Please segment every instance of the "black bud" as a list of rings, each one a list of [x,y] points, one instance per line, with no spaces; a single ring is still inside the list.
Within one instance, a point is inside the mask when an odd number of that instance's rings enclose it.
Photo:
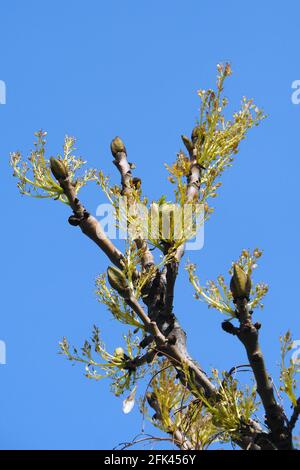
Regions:
[[[81,222],[79,218],[75,215],[71,215],[68,220],[69,224],[73,226],[78,226],[80,223]]]
[[[236,328],[228,321],[223,321],[221,325],[223,330],[228,333],[234,335],[236,334]]]

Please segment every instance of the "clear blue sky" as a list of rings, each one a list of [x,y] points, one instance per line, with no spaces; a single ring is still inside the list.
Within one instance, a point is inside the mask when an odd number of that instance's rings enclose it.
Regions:
[[[300,2],[181,1],[174,0],[156,1],[119,0],[82,2],[77,0],[1,1],[1,55],[0,78],[7,84],[7,105],[0,105],[1,159],[1,295],[0,338],[7,344],[7,364],[0,367],[0,449],[109,449],[140,432],[141,418],[137,409],[125,417],[121,410],[121,401],[110,394],[108,383],[87,381],[80,366],[73,366],[57,353],[59,340],[65,335],[78,347],[89,336],[94,322],[101,328],[103,337],[111,349],[119,345],[121,329],[96,299],[94,293],[94,278],[106,269],[107,261],[97,248],[67,223],[68,208],[56,202],[35,200],[20,196],[8,165],[8,152],[19,149],[25,153],[32,149],[33,133],[40,128],[47,130],[49,155],[60,151],[65,133],[76,136],[78,152],[94,166],[101,167],[117,183],[119,178],[111,162],[109,143],[117,133],[125,140],[130,161],[135,161],[146,194],[155,199],[168,190],[164,162],[171,162],[181,145],[180,133],[189,133],[195,122],[198,106],[197,89],[214,86],[217,62],[230,61],[235,74],[227,81],[226,92],[234,110],[243,94],[253,98],[270,115],[260,127],[254,129],[243,143],[235,165],[226,173],[214,215],[206,227],[205,247],[193,256],[204,281],[225,272],[243,248],[261,247],[265,253],[255,277],[271,284],[264,311],[255,317],[262,322],[261,341],[269,369],[277,378],[279,355],[279,336],[291,327],[295,339],[300,339],[299,312],[299,141],[300,107],[291,103],[291,83],[300,78],[299,42]],[[189,349],[205,368],[227,369],[246,360],[238,341],[221,331],[222,316],[194,300],[184,270],[177,284],[176,312],[188,334]],[[81,195],[92,213],[104,197],[95,186]]]

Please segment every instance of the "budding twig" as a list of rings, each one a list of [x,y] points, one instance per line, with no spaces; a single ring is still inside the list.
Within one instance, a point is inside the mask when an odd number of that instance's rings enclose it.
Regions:
[[[61,162],[52,158],[51,161],[51,170],[64,192],[73,211],[70,222],[73,225],[79,225],[83,233],[96,243],[99,247],[117,267],[122,268],[123,255],[114,245],[104,232],[99,221],[88,213],[77,197],[74,186],[68,177],[66,169],[62,167]]]
[[[119,171],[121,176],[122,195],[128,197],[128,203],[130,204],[135,202],[133,199],[133,186],[136,185],[140,186],[141,182],[140,178],[132,178],[131,167],[132,169],[132,164],[129,163],[127,159],[127,153],[126,148],[122,140],[118,136],[111,142],[111,151],[114,157],[114,161],[113,162]],[[147,270],[154,265],[154,259],[152,254],[148,247],[146,240],[140,236],[134,240],[137,247],[140,252],[141,262],[143,269]]]
[[[192,141],[187,138],[186,136],[182,136],[182,139],[188,151],[190,159],[190,167],[189,174],[187,178],[186,203],[192,203],[196,201],[198,197],[200,189],[202,172],[205,168],[198,164],[197,159],[197,142],[198,138],[195,132],[196,127],[192,132]],[[184,254],[184,243],[178,247],[175,255],[175,259],[179,265],[180,261]]]

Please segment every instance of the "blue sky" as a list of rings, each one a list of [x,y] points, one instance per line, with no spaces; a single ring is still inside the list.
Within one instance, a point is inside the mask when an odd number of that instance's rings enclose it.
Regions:
[[[136,172],[142,179],[145,194],[154,199],[165,193],[171,195],[163,163],[172,161],[181,145],[180,134],[189,133],[195,122],[199,105],[196,89],[215,86],[216,63],[230,60],[234,74],[227,82],[225,93],[236,110],[242,96],[253,97],[269,118],[252,131],[242,145],[234,166],[226,173],[213,217],[205,227],[205,247],[192,256],[203,282],[225,272],[243,248],[261,248],[265,251],[255,278],[271,285],[263,310],[254,317],[263,323],[261,341],[270,372],[278,376],[279,336],[290,328],[295,339],[300,339],[298,294],[299,290],[299,141],[300,107],[291,103],[292,82],[300,78],[298,46],[299,39],[300,5],[295,1],[284,2],[190,1],[95,1],[6,1],[1,2],[1,49],[0,80],[5,81],[7,89],[6,105],[0,105],[1,243],[1,297],[0,338],[7,346],[7,365],[0,365],[0,449],[109,449],[141,432],[141,418],[137,409],[125,417],[121,410],[121,401],[110,394],[108,383],[87,381],[80,366],[74,366],[57,354],[59,341],[65,334],[71,343],[80,346],[97,323],[108,346],[113,348],[119,345],[122,330],[98,302],[94,294],[94,279],[108,267],[105,257],[75,229],[67,224],[68,209],[57,202],[35,200],[20,196],[8,165],[9,152],[19,149],[26,154],[32,147],[34,132],[41,128],[47,130],[49,155],[60,152],[65,134],[76,136],[78,152],[94,167],[102,168],[117,183],[119,178],[111,162],[109,143],[117,133],[125,140],[130,160],[136,162]],[[235,364],[245,362],[245,354],[238,342],[221,330],[222,316],[194,300],[183,268],[178,282],[175,310],[188,335],[189,350],[205,368],[229,369]],[[96,186],[83,191],[81,196],[92,213],[105,199]]]

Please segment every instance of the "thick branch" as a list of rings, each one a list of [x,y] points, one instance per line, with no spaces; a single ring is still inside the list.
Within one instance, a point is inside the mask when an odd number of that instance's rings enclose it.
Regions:
[[[166,288],[165,309],[166,315],[171,314],[172,314],[173,308],[174,295],[175,283],[177,277],[178,271],[178,263],[175,261],[171,261],[167,264],[166,281]]]
[[[188,369],[198,385],[203,391],[206,397],[209,398],[216,395],[217,391],[206,375],[189,357],[184,349],[185,345],[179,344],[178,345],[176,340],[174,345],[171,338],[166,338],[160,330],[155,322],[150,320],[150,319],[134,296],[130,296],[129,298],[125,298],[126,303],[131,307],[143,323],[147,332],[152,336],[156,343],[158,350],[168,358],[175,368],[181,370]]]
[[[174,344],[163,335],[158,328],[156,323],[151,321],[135,298],[131,297],[130,299],[125,299],[128,304],[135,312],[146,326],[146,330],[154,339],[157,345],[158,352],[162,353],[178,371],[178,376],[184,386],[188,386],[186,378],[186,371],[188,370],[191,377],[193,377],[197,388],[201,390],[207,398],[214,400],[218,400],[218,391],[198,365],[190,358],[185,348],[185,344]],[[252,450],[259,450],[262,448],[270,448],[269,444],[263,432],[257,423],[251,422],[244,428],[243,433],[235,442],[243,449]],[[195,393],[195,389],[193,387],[190,392]],[[255,440],[261,443],[256,445]],[[198,398],[197,392],[195,395]],[[181,330],[180,326],[177,327]]]
[[[184,254],[184,244],[183,244],[177,248],[174,258],[174,261],[169,262],[167,266],[166,281],[165,307],[164,309],[162,319],[165,316],[172,316],[175,284],[178,273],[179,264]],[[188,142],[187,146],[190,158],[190,171],[187,179],[186,202],[191,204],[198,198],[201,181],[201,173],[202,167],[197,162],[197,148],[187,139]],[[179,343],[178,339],[180,339],[183,344],[184,353],[187,358],[189,356],[186,350],[185,339],[185,334],[181,328],[175,317],[174,318],[173,327],[169,333],[169,335],[174,336],[177,340],[177,344]],[[166,253],[168,249],[166,246]]]
[[[274,394],[273,386],[267,372],[262,352],[259,345],[258,336],[259,324],[253,325],[246,298],[236,300],[238,316],[240,327],[231,331],[231,333],[236,334],[239,339],[245,347],[250,365],[251,365],[255,378],[257,386],[257,391],[261,399],[266,415],[266,423],[271,432],[270,437],[272,441],[279,450],[292,449],[292,440],[290,431],[287,424],[287,419],[283,410],[276,401]]]

